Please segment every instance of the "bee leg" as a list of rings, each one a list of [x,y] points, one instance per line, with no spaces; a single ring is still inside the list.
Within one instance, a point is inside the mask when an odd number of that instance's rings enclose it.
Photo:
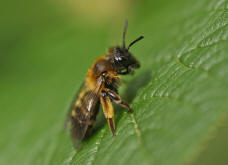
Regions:
[[[124,71],[121,71],[117,73],[121,75],[125,75],[129,74],[128,70]]]
[[[117,104],[128,110],[129,113],[132,113],[133,112],[128,103],[121,99],[120,97],[116,92],[109,90],[107,93],[111,100],[113,101]]]
[[[110,130],[111,131],[113,136],[115,136],[115,125],[113,117],[114,119],[114,110],[110,99],[108,95],[104,92],[102,92],[100,98],[100,99],[102,106],[104,114],[109,126]]]

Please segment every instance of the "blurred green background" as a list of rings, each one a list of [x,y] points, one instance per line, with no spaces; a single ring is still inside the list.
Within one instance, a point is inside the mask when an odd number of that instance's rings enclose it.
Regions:
[[[227,0],[175,0],[171,1],[165,0],[138,1],[134,0],[96,0],[60,1],[46,0],[34,1],[23,0],[19,1],[0,1],[0,165],[6,165],[21,164],[25,165],[36,164],[53,165],[62,164],[70,165],[119,164],[154,164],[158,165],[207,164],[227,165],[228,129],[227,115],[228,111],[228,60],[227,56],[228,46],[228,4]],[[120,90],[120,96],[129,101],[134,110],[134,115],[128,115],[116,106],[116,112],[117,136],[113,138],[105,122],[97,130],[92,137],[83,142],[79,151],[72,147],[69,131],[63,132],[62,130],[67,111],[76,92],[83,81],[88,69],[96,58],[105,53],[109,46],[121,44],[124,21],[127,17],[129,25],[126,39],[128,43],[143,33],[146,38],[132,47],[131,51],[140,62],[142,66],[134,76],[126,76]]]

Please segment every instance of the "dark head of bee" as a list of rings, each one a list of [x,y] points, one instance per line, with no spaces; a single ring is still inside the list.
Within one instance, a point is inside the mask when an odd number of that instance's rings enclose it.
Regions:
[[[127,27],[127,22],[126,22],[124,27],[123,38],[123,42],[121,48],[120,46],[114,47],[109,49],[108,54],[108,55],[110,58],[111,62],[113,66],[119,74],[134,74],[133,69],[136,69],[140,67],[140,63],[137,60],[129,51],[130,47],[136,43],[138,41],[144,38],[143,36],[138,37],[137,39],[130,43],[128,47],[125,46],[125,38]]]

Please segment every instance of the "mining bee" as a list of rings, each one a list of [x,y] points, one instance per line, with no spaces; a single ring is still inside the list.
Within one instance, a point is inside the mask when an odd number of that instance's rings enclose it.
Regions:
[[[114,137],[115,133],[114,112],[112,102],[113,102],[127,109],[129,113],[133,113],[130,107],[124,100],[122,100],[118,94],[118,87],[120,84],[120,79],[119,75],[123,75],[132,74],[134,69],[141,67],[139,63],[136,59],[129,51],[130,47],[138,41],[144,38],[143,36],[138,37],[137,39],[130,43],[128,47],[125,46],[125,38],[127,27],[127,20],[124,27],[122,46],[118,46],[109,48],[105,56],[98,57],[92,65],[88,72],[85,80],[80,89],[76,98],[71,107],[67,118],[66,123],[70,122],[71,128],[71,134],[73,141],[76,146],[81,142],[91,129],[93,125],[97,115],[99,109],[100,103],[102,106],[104,115],[106,119],[111,132]]]

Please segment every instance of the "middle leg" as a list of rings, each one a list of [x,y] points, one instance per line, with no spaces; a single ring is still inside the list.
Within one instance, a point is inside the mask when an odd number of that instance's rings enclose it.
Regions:
[[[119,95],[115,92],[111,90],[110,90],[106,92],[108,93],[107,94],[111,99],[113,101],[117,104],[128,110],[129,113],[132,113],[133,112],[128,103],[121,99]]]

